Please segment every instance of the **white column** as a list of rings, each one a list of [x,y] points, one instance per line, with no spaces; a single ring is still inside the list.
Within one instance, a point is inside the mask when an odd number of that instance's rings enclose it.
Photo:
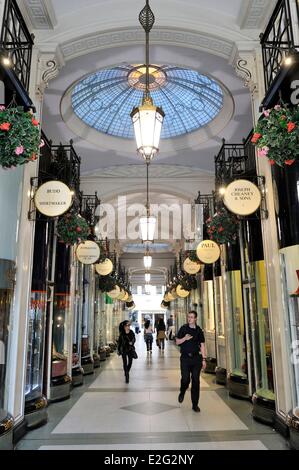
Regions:
[[[35,222],[28,220],[28,214],[30,202],[30,180],[38,175],[38,161],[24,165],[23,182],[21,193],[22,208],[19,222],[17,238],[18,242],[16,260],[16,286],[15,291],[13,313],[11,321],[11,332],[9,352],[9,363],[7,381],[9,391],[8,404],[8,411],[14,416],[16,425],[22,421],[24,413],[27,341],[28,325],[28,314],[31,288]],[[32,55],[31,76],[29,94],[36,108],[36,118],[41,122],[42,117],[43,95],[48,80],[54,76],[53,65],[46,62],[41,61],[40,54],[38,48],[34,46]],[[57,65],[55,72],[57,76]],[[52,72],[48,73],[51,67]]]
[[[276,412],[284,419],[292,406],[291,391],[290,368],[290,351],[288,350],[286,328],[287,314],[283,300],[278,241],[276,219],[274,203],[274,195],[271,168],[267,158],[256,157],[257,167],[257,174],[265,178],[265,194],[268,213],[268,218],[261,221],[263,237],[264,256],[267,274],[267,281],[269,305],[269,317],[271,332],[271,340],[272,348],[274,381],[276,400]],[[264,77],[264,73],[261,49],[257,48],[253,53],[248,55],[240,53],[241,57],[239,63],[241,67],[236,64],[236,71],[244,80],[246,85],[250,89],[252,96],[252,107],[254,122],[256,123],[260,116],[259,108],[265,96]]]

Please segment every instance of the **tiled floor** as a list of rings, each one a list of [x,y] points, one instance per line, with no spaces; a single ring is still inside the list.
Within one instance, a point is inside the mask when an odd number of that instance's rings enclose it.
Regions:
[[[49,406],[49,421],[47,425],[28,433],[18,445],[17,449],[39,449],[43,450],[70,449],[88,450],[93,449],[166,449],[202,450],[207,449],[287,449],[287,444],[283,438],[269,427],[259,424],[252,419],[250,402],[237,400],[229,397],[226,389],[215,384],[213,375],[203,374],[201,384],[200,414],[194,413],[191,408],[190,392],[187,392],[184,402],[180,405],[177,400],[180,377],[179,370],[179,352],[172,343],[167,343],[164,354],[155,347],[151,358],[147,356],[141,335],[139,335],[137,346],[139,359],[134,362],[130,378],[130,384],[125,384],[121,360],[116,354],[112,355],[93,376],[86,377],[84,386],[74,389],[71,399]]]

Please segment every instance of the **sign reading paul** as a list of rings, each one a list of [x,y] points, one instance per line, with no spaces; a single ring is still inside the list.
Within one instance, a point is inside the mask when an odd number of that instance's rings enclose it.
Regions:
[[[219,258],[221,253],[220,248],[218,244],[211,240],[203,240],[198,246],[196,252],[197,252],[197,256],[202,263],[205,264],[212,264],[216,262]]]
[[[56,217],[60,216],[69,210],[72,204],[72,192],[69,187],[62,182],[53,180],[45,183],[40,186],[37,190],[35,194],[34,199],[35,206],[38,211],[44,215],[48,217]]]
[[[224,203],[228,210],[235,214],[242,216],[247,216],[252,214],[257,211],[261,204],[261,193],[259,189],[256,185],[251,182],[247,180],[236,180],[228,185],[225,191],[224,198]]]
[[[76,256],[77,258],[82,264],[89,265],[93,264],[97,262],[100,256],[100,249],[97,243],[93,241],[88,240],[79,244],[76,251]]]

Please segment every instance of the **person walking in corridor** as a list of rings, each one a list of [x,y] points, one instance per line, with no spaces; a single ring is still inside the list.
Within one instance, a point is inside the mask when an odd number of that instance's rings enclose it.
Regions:
[[[198,407],[200,391],[200,377],[201,369],[206,369],[206,360],[205,339],[203,331],[197,324],[197,311],[190,311],[188,314],[188,323],[181,327],[177,335],[176,344],[180,346],[181,350],[180,367],[181,365],[181,382],[180,393],[178,397],[179,403],[182,403],[184,399],[185,393],[189,386],[191,376],[191,393],[192,407],[193,411],[200,412],[200,408]]]
[[[147,348],[147,352],[151,354],[152,352],[153,334],[153,330],[151,325],[150,320],[146,320],[144,324],[144,338]]]
[[[156,330],[157,332],[157,344],[160,350],[163,351],[164,351],[165,346],[166,330],[166,326],[163,318],[162,316],[159,320]]]
[[[129,383],[129,373],[132,366],[133,359],[137,359],[137,354],[135,350],[135,346],[134,345],[136,340],[134,332],[130,328],[130,321],[126,320],[119,324],[119,331],[120,333],[118,341],[118,355],[122,356],[124,373],[125,375],[126,383]]]
[[[172,340],[172,338],[174,335],[174,321],[172,313],[169,318],[167,320],[167,336],[168,340]]]

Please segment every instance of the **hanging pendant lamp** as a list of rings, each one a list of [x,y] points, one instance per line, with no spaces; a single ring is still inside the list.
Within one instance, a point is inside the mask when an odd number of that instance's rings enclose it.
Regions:
[[[159,146],[163,122],[165,115],[162,108],[155,106],[150,95],[149,48],[149,34],[155,22],[155,17],[149,5],[149,0],[146,0],[146,5],[140,13],[139,18],[140,23],[146,34],[146,83],[142,103],[140,106],[134,108],[131,114],[131,117],[133,124],[138,153],[149,163],[159,151]]]

